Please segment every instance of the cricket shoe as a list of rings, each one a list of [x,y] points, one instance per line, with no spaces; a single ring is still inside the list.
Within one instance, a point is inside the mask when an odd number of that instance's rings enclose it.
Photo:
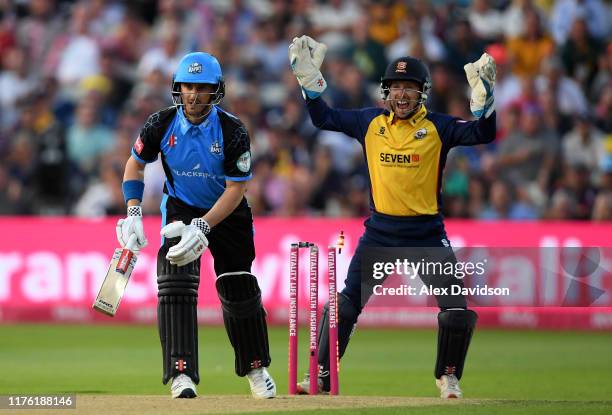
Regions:
[[[276,386],[274,381],[264,366],[260,368],[253,369],[246,375],[249,381],[251,392],[253,397],[259,399],[268,399],[276,397]]]
[[[455,375],[443,375],[440,379],[436,379],[436,384],[440,391],[440,397],[444,399],[458,398],[462,398],[463,394],[459,386],[459,381]]]
[[[319,370],[319,374],[317,380],[318,385],[317,392],[319,394],[329,394],[330,390],[330,386],[329,371],[325,371]],[[309,394],[310,386],[310,375],[308,372],[305,376],[303,381],[297,384],[297,394]]]
[[[196,389],[195,385],[190,377],[184,374],[180,374],[173,379],[171,387],[172,398],[194,398],[197,396]]]

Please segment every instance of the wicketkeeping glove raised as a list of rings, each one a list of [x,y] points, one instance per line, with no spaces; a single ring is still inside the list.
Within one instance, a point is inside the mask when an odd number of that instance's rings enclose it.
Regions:
[[[321,95],[328,85],[320,72],[320,68],[328,48],[325,44],[317,42],[308,36],[304,35],[303,36],[294,38],[289,47],[289,57],[291,68],[301,87],[304,98],[314,99]]]
[[[492,114],[495,109],[494,98],[494,89],[496,77],[496,68],[494,59],[488,53],[483,53],[479,60],[475,62],[466,64],[464,68],[467,78],[469,84],[472,89],[470,103],[470,109],[472,113],[476,118],[480,118],[484,115],[486,119]]]

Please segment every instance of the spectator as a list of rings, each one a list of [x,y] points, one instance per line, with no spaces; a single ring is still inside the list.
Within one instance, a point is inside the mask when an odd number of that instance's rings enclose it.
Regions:
[[[608,192],[600,194],[596,197],[593,209],[592,220],[599,222],[612,221],[612,193]]]
[[[525,203],[512,202],[515,198],[515,192],[511,184],[502,180],[498,180],[493,183],[491,187],[490,198],[488,206],[481,214],[479,219],[490,220],[501,220],[505,219],[512,220],[532,220],[537,218],[537,213],[532,207]]]
[[[598,169],[603,162],[605,155],[604,138],[603,133],[594,127],[591,119],[588,114],[580,114],[576,117],[574,129],[568,133],[563,138],[563,160],[569,167],[580,165],[592,172],[593,181],[597,178]]]
[[[588,92],[597,72],[599,55],[603,48],[599,40],[589,34],[587,24],[583,17],[579,17],[574,20],[569,37],[561,49],[561,56],[566,73],[575,80]]]
[[[455,76],[451,72],[449,67],[444,63],[438,63],[430,66],[432,85],[428,99],[428,107],[433,111],[437,112],[448,113],[448,103],[451,96],[457,93],[458,83]]]
[[[553,36],[557,44],[561,45],[567,40],[573,24],[576,19],[581,18],[587,23],[589,31],[595,37],[600,38],[609,35],[610,28],[609,23],[609,11],[601,0],[557,0],[551,14],[551,23]]]
[[[512,72],[516,75],[522,77],[534,77],[538,73],[540,64],[544,59],[552,55],[554,50],[554,42],[546,34],[542,25],[540,15],[533,9],[529,9],[525,14],[525,29],[524,33],[517,37],[508,39],[507,46],[509,59],[512,63]]]
[[[58,51],[59,55],[56,72],[56,76],[65,93],[70,95],[75,86],[85,77],[99,73],[99,63],[100,49],[98,44],[90,32],[91,15],[85,3],[77,3],[74,6],[70,24],[70,31],[65,38],[58,39],[58,43],[52,49]]]
[[[100,170],[100,180],[96,180],[88,186],[85,192],[78,201],[74,210],[74,214],[81,217],[101,217],[109,215],[119,215],[124,213],[125,205],[121,189],[121,185],[123,181],[123,173],[121,165],[102,163]]]
[[[521,84],[519,78],[512,73],[507,49],[502,43],[496,43],[488,46],[486,50],[495,60],[497,69],[495,90],[494,90],[496,106],[503,111],[509,104],[517,100],[521,94]]]
[[[564,171],[565,173],[562,182],[562,186],[553,193],[553,201],[564,207],[563,211],[565,215],[569,215],[569,217],[561,217],[565,219],[578,219],[582,220],[589,219],[595,202],[596,195],[596,191],[589,183],[590,171],[586,166],[578,164],[579,165],[568,166]],[[569,200],[554,201],[556,197],[563,199],[564,198]],[[555,211],[553,202],[553,213]]]
[[[488,42],[498,41],[503,29],[503,19],[502,14],[491,6],[491,0],[474,0],[472,3],[468,16],[469,16],[469,21],[476,35],[481,39]]]
[[[390,44],[399,37],[399,23],[403,20],[407,13],[406,9],[400,2],[393,0],[369,1],[367,15],[370,16],[369,35],[376,41],[386,46]]]
[[[596,106],[594,115],[596,120],[595,122],[598,128],[608,134],[612,133],[612,81],[603,90],[598,101]]]
[[[322,3],[320,2],[315,3],[310,9],[309,18],[312,23],[312,27],[316,34],[320,34],[331,31],[334,32],[347,32],[358,20],[363,15],[358,2],[343,0],[330,0]]]
[[[609,42],[604,53],[601,54],[598,59],[598,70],[591,87],[589,97],[591,102],[597,102],[600,98],[603,90],[612,84],[612,42]]]
[[[172,104],[167,92],[174,56],[193,49],[217,53],[223,64],[228,87],[221,107],[240,116],[251,135],[255,175],[247,193],[255,214],[362,216],[369,210],[362,150],[353,140],[339,133],[321,133],[313,127],[301,102],[300,91],[287,65],[287,46],[294,35],[309,34],[329,42],[325,69],[334,106],[357,107],[379,104],[379,80],[389,57],[409,54],[427,61],[431,67],[430,109],[466,119],[472,118],[466,107],[464,63],[478,58],[485,49],[497,62],[496,104],[499,124],[497,141],[489,146],[455,149],[448,158],[445,184],[453,195],[442,202],[447,216],[476,218],[492,214],[494,192],[497,207],[505,205],[498,188],[509,187],[507,206],[524,208],[520,217],[530,217],[610,220],[610,170],[606,164],[612,149],[612,51],[609,18],[612,7],[602,0],[482,0],[451,2],[416,0],[405,2],[396,0],[237,1],[159,0],[151,7],[142,2],[91,0],[25,0],[5,3],[0,22],[0,196],[0,213],[61,214],[74,211],[84,189],[104,189],[100,184],[109,179],[99,168],[125,162],[116,158],[132,146],[145,117],[157,108]],[[163,182],[146,183],[144,212],[158,211]],[[327,191],[329,180],[343,181],[345,191],[341,194]],[[588,167],[586,189],[583,184],[575,166]],[[98,208],[101,215],[111,212],[113,208]],[[147,168],[164,168],[158,163]]]
[[[418,15],[410,11],[406,16],[401,27],[401,36],[388,46],[387,60],[392,61],[405,55],[414,56],[420,55],[417,51],[420,46],[423,49],[422,58],[430,62],[439,62],[443,60],[445,56],[445,48],[442,42],[433,34],[425,29],[422,25]]]
[[[0,129],[6,129],[12,126],[17,120],[19,116],[16,106],[17,102],[30,94],[37,86],[38,79],[32,71],[27,59],[27,54],[24,48],[15,47],[8,50],[3,58],[3,67],[0,73]]]
[[[478,60],[484,49],[484,44],[476,37],[472,31],[469,21],[462,18],[456,22],[451,29],[451,33],[450,40],[447,46],[447,52],[445,61],[457,76],[464,77],[464,64]]]
[[[275,22],[274,20],[268,19],[259,22],[257,30],[257,39],[253,45],[249,48],[249,58],[258,64],[257,78],[263,81],[268,82],[278,79],[287,67],[287,49],[288,45],[287,40],[282,38],[283,28],[279,26],[279,22]]]
[[[76,123],[69,128],[67,135],[67,149],[69,159],[79,167],[79,169],[87,174],[93,172],[99,157],[113,146],[113,134],[111,130],[100,124],[97,115],[98,109],[94,101],[84,98],[79,104],[77,108]]]
[[[496,168],[501,177],[511,181],[515,186],[528,189],[531,200],[536,206],[541,206],[545,203],[546,195],[558,157],[559,146],[557,138],[550,132],[543,130],[541,124],[541,109],[533,105],[525,107],[522,111],[520,122],[520,130],[512,134],[500,143]]]
[[[545,60],[542,64],[542,72],[536,80],[537,93],[542,93],[545,91],[552,91],[556,97],[561,114],[572,116],[578,113],[584,113],[588,111],[588,104],[579,84],[564,74],[562,65],[559,59],[552,57]]]
[[[32,0],[27,3],[27,10],[28,14],[17,26],[16,33],[18,44],[27,48],[28,55],[26,60],[32,70],[37,71],[41,75],[42,69],[47,61],[47,57],[52,50],[52,46],[57,37],[61,34],[64,24],[62,21],[63,16],[61,10],[58,9],[56,0]]]
[[[159,35],[161,44],[158,46],[148,50],[142,57],[138,65],[137,72],[140,79],[144,79],[152,72],[158,70],[162,72],[168,79],[172,78],[173,73],[181,58],[187,51],[180,49],[181,41],[181,33],[178,20],[167,20],[163,22]]]
[[[364,75],[369,82],[376,83],[380,82],[380,74],[383,73],[387,65],[387,60],[384,46],[369,35],[367,21],[367,17],[360,17],[352,27],[352,41],[348,47],[346,53]]]
[[[510,5],[506,9],[503,14],[503,26],[506,39],[516,38],[524,34],[526,29],[526,13],[535,8],[533,0],[512,0]]]

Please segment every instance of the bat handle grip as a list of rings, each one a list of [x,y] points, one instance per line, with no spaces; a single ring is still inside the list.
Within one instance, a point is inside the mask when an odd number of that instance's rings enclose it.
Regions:
[[[131,234],[128,240],[128,241],[125,246],[124,249],[127,249],[133,252],[137,250],[137,238],[136,234]]]

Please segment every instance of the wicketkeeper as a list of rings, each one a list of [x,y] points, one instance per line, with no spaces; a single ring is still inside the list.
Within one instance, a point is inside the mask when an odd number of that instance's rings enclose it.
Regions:
[[[419,60],[408,56],[397,59],[388,66],[381,80],[381,92],[386,108],[368,108],[352,110],[330,108],[321,97],[327,86],[320,70],[327,47],[307,36],[294,39],[289,48],[289,55],[291,67],[301,87],[312,122],[320,129],[342,132],[358,140],[362,145],[368,168],[371,193],[371,216],[365,221],[365,231],[360,240],[350,264],[344,290],[339,294],[338,317],[339,354],[343,356],[357,320],[371,292],[363,296],[361,290],[362,252],[369,247],[426,247],[447,249],[449,258],[455,260],[445,230],[439,204],[441,179],[448,152],[453,146],[491,143],[496,133],[496,114],[494,110],[493,90],[495,82],[495,62],[486,52],[477,62],[466,65],[465,70],[469,84],[472,89],[470,107],[477,121],[466,121],[443,114],[430,112],[424,106],[431,87],[431,79],[428,68]],[[477,320],[476,312],[467,309],[466,297],[460,296],[435,297],[439,306],[437,358],[434,375],[442,398],[459,398],[463,395],[459,385],[469,345]],[[328,310],[326,305],[319,328],[319,374],[318,385],[321,392],[329,391],[329,367]],[[437,278],[432,285],[443,287],[461,282],[452,276],[448,278]],[[310,381],[308,377],[298,385],[298,389],[307,394]]]
[[[160,155],[166,177],[161,208],[163,226],[161,230],[162,242],[157,258],[158,308],[158,324],[163,356],[163,384],[171,380],[172,398],[192,398],[196,396],[195,384],[199,384],[197,302],[200,277],[200,256],[208,247],[214,259],[217,292],[222,305],[224,324],[235,353],[235,371],[238,376],[247,376],[253,396],[257,398],[273,398],[276,394],[276,385],[266,369],[271,363],[265,312],[257,279],[250,271],[255,255],[252,214],[244,196],[247,182],[251,177],[251,159],[249,134],[240,120],[217,106],[224,96],[225,87],[220,65],[215,57],[203,52],[186,54],[180,62],[172,83],[173,106],[160,110],[149,117],[134,145],[125,168],[123,190],[127,206],[127,217],[117,223],[117,237],[123,248],[132,234],[136,234],[139,250],[148,244],[143,231],[141,204],[144,187],[144,167]]]

